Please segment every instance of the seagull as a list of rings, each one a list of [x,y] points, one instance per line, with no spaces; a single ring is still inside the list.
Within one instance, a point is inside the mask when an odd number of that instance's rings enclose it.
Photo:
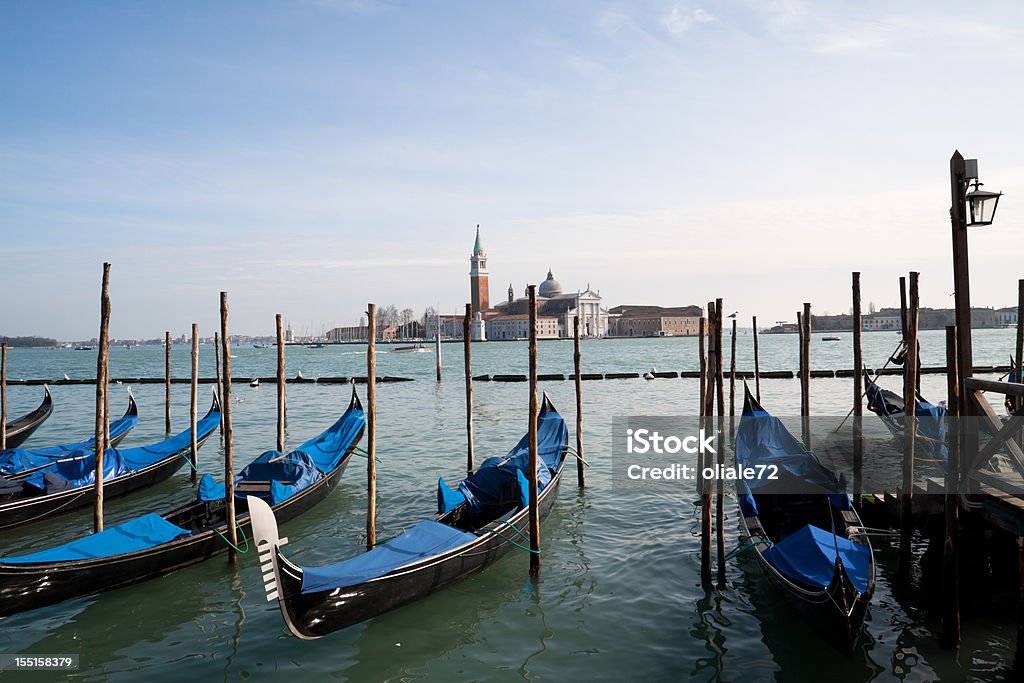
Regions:
[[[72,380],[71,379],[67,373],[64,373],[63,378],[64,380],[68,381]]]
[[[259,386],[259,378],[253,378],[250,383],[250,387],[258,388]]]
[[[299,371],[296,376],[296,379],[304,379],[304,377],[301,371]]]
[[[643,375],[644,379],[649,380],[653,380],[655,377],[655,373],[657,372],[656,367],[652,366],[651,370],[646,373]]]
[[[738,312],[739,311],[735,312],[726,317],[733,319],[737,318]]]

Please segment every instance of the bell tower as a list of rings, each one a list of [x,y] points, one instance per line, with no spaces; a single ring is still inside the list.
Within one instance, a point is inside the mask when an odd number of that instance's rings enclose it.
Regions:
[[[486,265],[486,255],[481,245],[479,225],[477,225],[475,244],[471,259],[470,281],[471,287],[471,304],[472,312],[474,319],[480,312],[490,309],[489,296],[489,277]]]

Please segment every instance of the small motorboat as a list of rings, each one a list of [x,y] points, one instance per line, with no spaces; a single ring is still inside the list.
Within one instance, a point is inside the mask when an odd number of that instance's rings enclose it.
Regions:
[[[842,339],[841,337],[837,336],[823,336],[821,341],[841,341]]]
[[[390,351],[394,353],[426,353],[431,351],[430,347],[420,344],[416,344],[416,345],[397,347]]]

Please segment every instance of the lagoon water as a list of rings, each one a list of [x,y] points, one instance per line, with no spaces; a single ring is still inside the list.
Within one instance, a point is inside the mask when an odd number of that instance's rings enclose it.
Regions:
[[[585,381],[584,400],[588,489],[577,492],[574,473],[567,472],[554,511],[543,527],[542,578],[537,585],[527,579],[527,553],[516,551],[485,572],[420,602],[316,641],[301,641],[288,634],[276,605],[265,603],[258,564],[250,553],[231,568],[223,556],[151,581],[0,620],[0,653],[80,655],[80,680],[263,680],[285,673],[314,680],[387,681],[434,680],[822,680],[1000,680],[1013,657],[1016,623],[1012,613],[965,618],[960,655],[938,648],[939,617],[890,590],[896,564],[896,542],[877,538],[878,584],[863,638],[851,660],[827,648],[759,574],[755,562],[742,556],[728,565],[728,588],[705,594],[698,581],[699,523],[692,486],[655,481],[642,490],[615,486],[610,458],[612,415],[695,415],[697,379]],[[378,374],[411,377],[415,382],[378,385],[378,536],[386,539],[432,513],[437,476],[458,482],[465,463],[462,345],[445,344],[445,381],[435,383],[433,354],[378,354]],[[289,557],[304,565],[322,564],[359,554],[364,544],[365,461],[355,457],[338,488],[318,507],[284,526]],[[585,340],[584,373],[697,369],[696,339],[689,339]],[[528,384],[475,383],[475,445],[478,459],[504,453],[526,429]],[[238,468],[275,443],[275,387],[234,384],[235,457]],[[288,385],[288,442],[292,447],[327,427],[346,406],[350,385]],[[25,446],[68,442],[91,434],[94,387],[52,386],[57,411]],[[95,352],[14,349],[8,357],[10,378],[91,377],[95,372]],[[365,346],[333,346],[320,349],[288,347],[288,374],[308,377],[365,375]],[[91,531],[90,510],[2,533],[0,555],[7,556],[43,549]],[[185,467],[166,483],[107,503],[108,526],[142,513],[166,511],[195,496]],[[474,374],[526,373],[525,342],[474,344]],[[124,446],[141,445],[163,439],[163,385],[136,385],[141,421]],[[111,349],[111,377],[163,376],[163,348]],[[851,379],[813,380],[813,413],[844,416],[851,404]],[[1004,365],[1014,346],[1012,330],[975,331],[975,364]],[[798,353],[795,335],[760,336],[761,369],[795,369]],[[273,376],[276,349],[233,348],[234,377]],[[762,402],[771,412],[793,415],[800,404],[796,380],[762,380]],[[852,368],[849,333],[828,344],[813,335],[812,368]],[[572,342],[544,340],[539,347],[541,373],[572,372]],[[899,339],[894,333],[867,333],[864,338],[866,365],[880,367]],[[40,387],[12,385],[9,389],[9,415],[22,415],[40,402]],[[542,382],[557,408],[575,424],[572,382]],[[922,333],[923,365],[944,365],[944,332]],[[223,477],[223,448],[215,437],[199,453],[201,470]],[[187,428],[188,384],[172,386],[174,430]],[[945,396],[944,375],[924,375],[922,392],[936,401]],[[738,336],[738,368],[752,367],[752,336]],[[189,348],[172,348],[174,376],[189,374]],[[111,412],[119,416],[127,403],[123,385],[112,386]],[[737,545],[735,508],[726,503],[728,548]],[[213,348],[201,348],[202,376],[213,376]],[[200,415],[208,405],[210,385],[201,385]]]

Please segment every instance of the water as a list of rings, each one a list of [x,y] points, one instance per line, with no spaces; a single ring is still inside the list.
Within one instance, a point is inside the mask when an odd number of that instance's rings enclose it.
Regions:
[[[691,491],[670,485],[625,492],[614,486],[610,458],[612,414],[695,414],[697,380],[598,380],[584,383],[588,489],[579,494],[568,472],[555,509],[543,528],[543,569],[538,586],[527,581],[527,553],[516,551],[482,574],[410,606],[317,641],[301,641],[288,634],[276,606],[266,604],[255,558],[244,555],[234,569],[221,557],[152,581],[0,620],[0,653],[80,654],[80,680],[265,679],[282,672],[351,681],[575,679],[619,680],[813,680],[827,670],[835,680],[999,679],[1014,653],[1015,621],[1011,614],[964,619],[964,645],[959,656],[938,649],[938,618],[891,591],[897,550],[886,538],[875,541],[880,576],[865,633],[852,661],[826,648],[745,558],[728,564],[728,589],[706,595],[698,582],[698,521]],[[435,384],[433,354],[379,354],[378,373],[416,378],[416,382],[378,385],[378,536],[387,539],[433,511],[436,476],[458,481],[464,469],[465,451],[461,345],[444,345],[446,380]],[[365,475],[357,458],[337,489],[315,509],[284,526],[289,556],[303,564],[325,563],[360,553],[364,543]],[[584,341],[585,372],[696,369],[696,339]],[[474,385],[477,458],[503,453],[526,430],[527,384],[478,383]],[[274,444],[275,388],[234,385],[235,461],[241,465]],[[288,385],[288,444],[295,445],[332,423],[348,401],[349,385]],[[91,433],[93,386],[53,386],[56,413],[26,445],[60,443]],[[88,377],[95,373],[95,352],[16,350],[9,352],[9,377]],[[341,376],[365,374],[364,347],[345,346],[320,349],[288,348],[288,375]],[[91,511],[81,512],[3,534],[0,555],[40,550],[90,531]],[[161,486],[107,503],[107,525],[147,512],[168,510],[194,496],[185,468]],[[125,447],[163,439],[163,385],[135,385],[141,419]],[[474,345],[474,373],[525,373],[527,347],[520,342]],[[112,377],[162,376],[162,348],[111,351]],[[813,380],[811,401],[816,414],[844,415],[850,406],[851,379]],[[795,335],[760,337],[762,369],[794,369],[797,355]],[[976,364],[1004,364],[1014,344],[1011,331],[975,332]],[[235,377],[274,375],[276,351],[237,347],[231,363]],[[800,391],[794,380],[763,380],[762,403],[778,414],[797,412]],[[816,336],[811,356],[814,368],[851,368],[849,334],[841,342],[821,343]],[[572,343],[548,340],[540,344],[540,372],[571,372]],[[898,339],[891,333],[865,334],[865,363],[880,367]],[[572,382],[546,382],[541,384],[569,422],[575,424]],[[11,386],[9,414],[27,413],[42,397],[39,387]],[[944,364],[944,333],[922,334],[924,365]],[[174,429],[187,427],[188,385],[172,385]],[[223,451],[215,438],[200,451],[200,468],[222,476]],[[925,375],[923,393],[937,400],[945,395],[944,375]],[[188,376],[188,348],[172,349],[174,375]],[[752,339],[738,337],[738,366],[751,367]],[[112,387],[111,411],[118,416],[127,404],[122,386]],[[728,548],[737,542],[732,504],[726,507]],[[203,375],[213,374],[213,349],[202,347]],[[207,407],[206,385],[199,413]]]

